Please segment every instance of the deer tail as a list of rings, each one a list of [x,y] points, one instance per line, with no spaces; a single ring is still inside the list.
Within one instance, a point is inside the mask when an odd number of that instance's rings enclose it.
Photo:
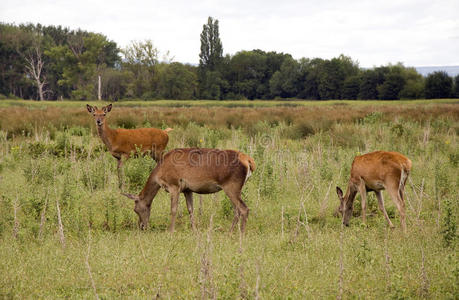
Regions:
[[[401,171],[401,173],[399,185],[399,193],[400,193],[404,190],[407,179],[409,175],[409,170],[402,168]]]
[[[254,172],[256,168],[256,166],[255,162],[252,157],[251,157],[248,155],[241,152],[239,152],[238,158],[240,162],[241,162],[252,172]]]
[[[167,133],[173,130],[172,128],[167,128],[163,130],[166,132]]]
[[[254,172],[256,168],[256,165],[254,159],[252,157],[248,156],[249,167],[250,167],[251,172]]]
[[[409,176],[412,164],[411,160],[407,159],[407,161],[402,164],[400,180],[399,185],[399,192],[403,191],[408,177]]]

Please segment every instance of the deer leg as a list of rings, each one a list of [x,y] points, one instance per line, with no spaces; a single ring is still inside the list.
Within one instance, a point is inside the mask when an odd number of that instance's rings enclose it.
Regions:
[[[392,199],[397,207],[398,210],[400,215],[400,221],[402,229],[406,234],[406,223],[405,204],[404,199],[400,196],[399,183],[397,182],[392,182],[392,183],[388,185],[387,190]]]
[[[159,163],[162,158],[163,150],[164,149],[160,149],[155,145],[154,144],[151,150],[151,157],[157,162],[155,163]]]
[[[193,196],[192,192],[188,191],[189,192],[184,192],[185,197],[188,211],[190,216],[190,219],[193,231],[196,231],[196,228],[194,220],[194,216],[193,201]]]
[[[239,213],[238,209],[234,207],[234,216],[231,227],[230,232],[233,232],[235,225],[238,223],[239,219]]]
[[[168,187],[168,189],[171,195],[171,223],[169,229],[170,232],[173,233],[175,228],[176,214],[177,214],[178,206],[178,202],[180,193],[178,188],[172,187]]]
[[[365,182],[361,179],[360,183],[358,187],[359,192],[361,196],[361,203],[362,219],[364,224],[366,224],[366,198],[367,194],[365,184]]]
[[[239,217],[242,217],[240,229],[242,233],[244,233],[246,224],[248,218],[249,210],[245,203],[242,200],[241,195],[241,191],[240,187],[236,188],[232,186],[228,186],[227,188],[223,187],[224,190],[227,195],[230,199],[234,207],[236,207],[237,214],[235,214],[235,215],[231,229],[231,231],[233,230],[239,219]]]
[[[394,226],[391,221],[388,215],[386,210],[385,209],[384,202],[383,198],[382,193],[381,191],[375,191],[375,192],[378,202],[379,209],[382,211],[385,218],[388,223],[390,228],[394,228]]]
[[[123,178],[124,177],[122,173],[123,157],[121,156],[118,158],[117,156],[117,172],[119,184],[119,189],[123,190],[124,187]]]

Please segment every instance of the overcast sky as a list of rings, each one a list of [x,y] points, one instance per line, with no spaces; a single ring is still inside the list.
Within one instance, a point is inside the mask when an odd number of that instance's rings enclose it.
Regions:
[[[225,54],[234,54],[239,51],[258,49],[288,53],[297,59],[318,57],[328,59],[343,54],[347,55],[358,61],[361,67],[370,67],[402,62],[406,66],[426,66],[459,65],[459,0],[377,0],[373,1],[339,0],[235,0],[231,1],[191,0],[112,0],[108,1],[86,0],[0,0],[0,21],[18,24],[28,22],[50,25],[61,25],[75,29],[79,28],[104,34],[121,47],[128,45],[130,41],[151,39],[157,48],[163,53],[169,50],[175,61],[186,63],[199,63],[200,33],[209,15],[220,21],[220,36]]]

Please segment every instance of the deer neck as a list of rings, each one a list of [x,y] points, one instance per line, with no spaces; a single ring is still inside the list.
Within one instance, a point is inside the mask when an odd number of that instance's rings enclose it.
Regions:
[[[116,133],[114,132],[116,131],[108,127],[108,126],[105,121],[102,126],[97,126],[98,136],[99,134],[99,136],[110,151],[111,151],[112,147],[112,142]]]
[[[147,206],[150,206],[154,198],[161,187],[156,181],[155,179],[156,173],[156,169],[158,168],[155,168],[150,175],[145,186],[139,195],[140,199],[144,201]]]

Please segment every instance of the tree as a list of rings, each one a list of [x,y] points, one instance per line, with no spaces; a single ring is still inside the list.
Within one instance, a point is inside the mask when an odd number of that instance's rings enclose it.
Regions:
[[[346,99],[353,100],[357,99],[359,94],[361,82],[361,76],[359,75],[354,75],[349,77],[344,81],[343,86],[342,99]]]
[[[319,85],[319,80],[320,70],[325,60],[319,58],[309,59],[303,58],[299,60],[300,70],[300,75],[299,90],[298,97],[302,99],[310,99],[315,100],[320,99],[318,87]]]
[[[451,77],[447,73],[443,71],[438,71],[428,75],[426,79],[425,86],[425,95],[427,99],[440,98],[447,98],[451,96],[452,90],[452,86],[453,82]]]
[[[358,99],[369,100],[378,99],[378,86],[384,83],[385,77],[387,71],[384,67],[375,68],[363,71],[361,83],[359,91]]]
[[[208,21],[206,25],[204,23],[202,32],[200,36],[201,44],[201,51],[199,55],[200,59],[199,66],[209,71],[215,71],[221,62],[222,58],[223,52],[222,44],[219,35],[219,22],[216,18],[215,21],[212,17],[208,17]]]
[[[34,82],[37,89],[38,96],[40,101],[44,101],[44,87],[46,83],[45,67],[45,57],[43,52],[44,46],[44,37],[42,33],[38,28],[34,28],[31,32],[27,32],[27,47],[25,51],[18,50],[24,58],[25,64],[25,69],[28,76],[33,79]]]
[[[339,57],[324,61],[319,70],[318,88],[320,99],[341,99],[344,85],[344,82],[347,77],[355,75],[358,73],[358,64],[349,57],[348,56],[340,55]]]
[[[122,65],[125,70],[129,70],[133,75],[133,80],[130,86],[130,94],[135,97],[150,98],[155,98],[156,94],[157,84],[156,69],[159,62],[159,50],[156,48],[151,40],[146,40],[144,41],[134,41],[127,47],[122,50],[124,57],[123,63]]]
[[[404,87],[405,83],[405,79],[402,74],[403,66],[400,64],[393,66],[389,65],[387,75],[385,76],[383,84],[382,84],[377,87],[378,93],[378,99],[387,100],[396,100],[400,99],[400,93]]]
[[[133,79],[132,73],[126,70],[120,70],[113,68],[106,68],[101,72],[102,84],[102,97],[103,99],[116,101],[126,96],[128,88]]]
[[[290,57],[284,60],[280,68],[280,70],[275,72],[272,76],[270,80],[270,88],[272,96],[279,96],[285,98],[292,97],[296,97],[298,93],[299,89],[300,73],[300,67],[297,61]]]
[[[200,36],[201,44],[198,79],[199,79],[199,93],[202,98],[209,99],[221,99],[220,85],[223,81],[220,73],[220,69],[223,59],[223,50],[222,43],[219,36],[219,21],[208,16],[208,23],[203,25],[203,29]]]
[[[168,64],[164,63],[160,64],[160,77],[160,81],[158,89],[160,94],[161,98],[170,99],[178,99],[182,100],[187,99],[192,99],[196,96],[197,82],[197,76],[193,66],[183,64],[176,62]]]
[[[459,98],[459,75],[456,75],[454,78],[454,96],[455,98]]]
[[[233,56],[228,67],[231,73],[229,82],[232,87],[231,91],[236,95],[242,95],[246,98],[250,99],[261,98],[264,94],[269,92],[268,81],[265,86],[264,83],[265,75],[268,69],[267,61],[267,57],[264,52],[256,50],[251,51],[240,51]]]
[[[24,73],[24,65],[25,63],[23,58],[18,51],[18,47],[24,47],[20,51],[25,51],[26,47],[22,41],[24,36],[24,32],[14,25],[0,23],[0,93],[12,97],[29,97],[27,92],[29,83]]]

